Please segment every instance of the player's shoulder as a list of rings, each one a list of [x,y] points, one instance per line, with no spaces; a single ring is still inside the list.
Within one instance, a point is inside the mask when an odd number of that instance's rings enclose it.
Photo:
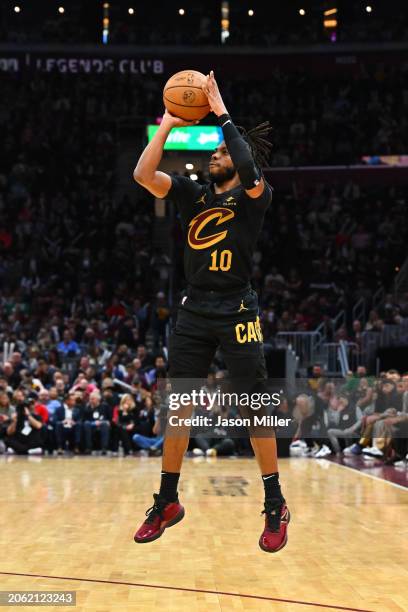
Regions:
[[[167,196],[169,199],[173,199],[177,200],[181,198],[190,200],[194,198],[199,195],[203,188],[203,186],[190,178],[190,177],[178,175],[179,174],[170,174],[171,182],[171,186]]]

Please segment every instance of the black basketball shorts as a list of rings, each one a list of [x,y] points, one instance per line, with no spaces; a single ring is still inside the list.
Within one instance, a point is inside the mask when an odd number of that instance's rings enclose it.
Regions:
[[[181,300],[176,323],[169,340],[169,378],[201,379],[206,378],[217,349],[220,348],[222,357],[226,364],[230,379],[262,380],[267,377],[263,348],[263,342],[259,319],[258,298],[256,292],[249,287],[238,292],[226,294],[197,290],[190,287],[185,292]]]

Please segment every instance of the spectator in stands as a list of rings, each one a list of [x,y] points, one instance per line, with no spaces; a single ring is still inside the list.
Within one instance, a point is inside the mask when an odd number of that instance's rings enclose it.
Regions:
[[[386,441],[382,438],[375,439],[374,425],[379,421],[391,417],[397,416],[402,407],[402,398],[398,395],[395,384],[392,380],[385,378],[379,383],[374,405],[374,412],[364,417],[362,423],[362,434],[360,440],[352,446],[345,449],[345,454],[352,454],[357,455],[362,453],[366,455],[383,458],[386,445]],[[369,445],[372,440],[372,446]],[[378,434],[378,427],[376,431]]]
[[[15,412],[12,416],[11,421],[7,428],[6,433],[5,444],[11,451],[17,454],[42,454],[45,435],[41,416],[34,412],[34,398],[26,401],[23,392],[18,391],[14,394],[15,406]]]
[[[312,425],[314,421],[314,409],[313,400],[311,396],[304,394],[299,394],[295,400],[293,412],[293,416],[294,420],[297,425],[293,441],[290,446],[292,452],[303,455],[308,453],[311,449],[312,444],[308,441],[312,434]]]
[[[38,379],[43,387],[49,389],[53,383],[53,376],[56,368],[50,367],[49,363],[44,359],[46,358],[42,358],[38,360],[38,365],[36,370],[34,373],[34,377]]]
[[[323,370],[321,365],[320,364],[316,364],[314,365],[313,365],[310,377],[308,380],[308,385],[311,391],[316,393],[318,389],[320,384],[321,379],[323,376]]]
[[[43,423],[47,426],[49,419],[49,413],[47,407],[46,402],[48,398],[48,394],[47,390],[43,390],[41,396],[42,394],[42,400],[39,394],[35,393],[31,393],[30,396],[35,400],[34,407],[34,412],[40,416]]]
[[[113,429],[113,444],[114,452],[117,452],[119,441],[122,443],[124,455],[127,456],[132,452],[132,439],[135,429],[135,410],[136,404],[132,394],[124,394],[121,398],[119,405],[114,412],[113,421],[115,425]]]
[[[361,320],[354,320],[353,322],[351,335],[350,340],[357,345],[356,350],[356,354],[360,353],[361,349],[362,337],[362,325],[360,321]]]
[[[166,327],[169,321],[170,311],[164,292],[161,291],[157,293],[156,300],[152,308],[152,325],[154,336],[154,346],[157,351],[161,347],[165,347],[167,343],[166,336]]]
[[[158,378],[165,376],[166,372],[166,361],[163,355],[159,354],[161,355],[157,355],[154,361],[154,367],[150,368],[148,367],[146,368],[144,376],[149,387],[156,384]]]
[[[365,415],[374,412],[374,401],[375,397],[374,392],[374,384],[372,380],[367,378],[361,378],[358,385],[357,389],[353,392],[353,400],[355,401],[356,405]]]
[[[55,430],[57,449],[57,454],[63,455],[68,442],[69,449],[73,450],[75,454],[78,454],[81,440],[81,410],[77,402],[77,398],[75,392],[70,392],[66,397],[64,402],[58,406],[54,412],[53,417],[53,423]]]
[[[328,409],[331,399],[335,397],[335,386],[333,382],[325,379],[321,379],[319,383],[317,392],[314,397],[314,414],[316,418],[316,422],[323,422],[324,418],[324,415]]]
[[[375,310],[371,310],[369,314],[368,320],[366,324],[365,325],[365,331],[378,331],[378,332],[382,331],[384,325],[384,321],[380,318],[377,311]]]
[[[49,415],[50,420],[52,421],[56,410],[61,407],[60,394],[58,388],[56,386],[49,388],[49,392],[46,388],[39,391],[39,401],[44,404],[45,404]]]
[[[103,402],[99,390],[95,390],[90,393],[89,400],[84,409],[82,417],[85,446],[85,454],[91,454],[93,447],[93,434],[98,433],[100,437],[101,454],[106,455],[108,450],[112,417],[112,410],[107,403]]]
[[[343,392],[337,395],[336,400],[336,404],[331,406],[337,410],[338,416],[336,427],[328,427],[327,433],[331,447],[336,454],[341,454],[342,448],[340,440],[344,440],[345,443],[350,445],[351,438],[358,438],[361,427],[363,415],[361,408],[352,399],[349,394]]]
[[[3,391],[0,391],[0,454],[4,453],[6,449],[4,441],[7,431],[7,429],[12,419],[12,417],[15,411],[14,407],[12,407],[10,403],[10,399],[7,393]]]
[[[105,378],[102,382],[102,397],[103,401],[107,403],[110,407],[113,413],[114,408],[118,406],[120,401],[118,393],[114,389],[114,385],[113,380],[109,378]]]
[[[19,372],[16,372],[11,362],[5,361],[1,369],[1,376],[7,380],[7,382],[12,388],[16,388],[20,384],[21,378]]]
[[[57,348],[59,352],[66,356],[72,356],[77,355],[80,351],[78,344],[72,339],[72,335],[70,330],[66,329],[63,333],[63,339],[59,344],[58,342]]]
[[[23,362],[23,360],[21,352],[17,351],[13,352],[11,356],[10,361],[16,374],[20,374],[22,370],[26,369],[27,365]]]
[[[164,438],[160,433],[160,420],[156,419],[152,399],[147,395],[143,402],[136,406],[135,415],[135,433],[132,438],[134,444],[137,449],[146,450],[153,456],[161,454],[161,450]]]
[[[146,346],[140,344],[137,348],[136,357],[140,360],[142,369],[146,370],[147,367],[152,365],[154,359],[152,354],[147,351]]]

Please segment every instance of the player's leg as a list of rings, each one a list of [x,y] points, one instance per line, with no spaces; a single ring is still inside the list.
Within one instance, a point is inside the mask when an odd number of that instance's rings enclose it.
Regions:
[[[169,374],[172,384],[172,392],[190,392],[198,381],[206,379],[210,365],[214,357],[217,346],[216,340],[209,333],[208,319],[180,309],[175,329],[170,337],[169,348]],[[147,513],[148,517],[136,533],[134,538],[137,543],[151,542],[161,536],[164,530],[180,521],[184,516],[184,508],[179,502],[177,488],[183,459],[189,443],[190,428],[184,425],[174,426],[167,422],[163,446],[161,480],[159,493],[154,495],[154,503]],[[171,411],[171,415],[178,422],[185,418],[190,418],[194,406],[190,404]]]
[[[202,381],[206,379],[209,369],[217,348],[217,343],[215,339],[209,332],[208,320],[183,309],[179,314],[176,327],[170,338],[169,347],[169,376],[172,383],[172,388],[177,392],[189,392]],[[183,459],[189,443],[190,428],[185,426],[171,427],[168,423],[163,447],[162,472],[180,472]],[[193,406],[189,405],[172,410],[172,416],[177,416],[178,420],[191,417]]]
[[[235,385],[238,390],[245,389],[246,393],[257,393],[268,392],[262,383],[266,373],[262,345],[252,346],[245,345],[238,348],[228,343],[223,349],[223,355],[226,362],[230,378],[239,384]],[[276,497],[281,496],[278,474],[278,466],[277,447],[275,433],[272,427],[260,425],[252,425],[249,429],[251,444],[262,476],[274,483],[274,490],[268,482],[268,488],[265,492]],[[259,418],[268,414],[264,407],[256,411],[240,408],[241,414],[252,419],[255,414]],[[275,478],[269,478],[273,474]]]
[[[231,379],[238,392],[243,391],[247,393],[267,391],[262,382],[267,376],[263,348],[262,336],[257,315],[257,301],[251,291],[251,296],[243,302],[248,304],[248,311],[239,312],[219,329],[221,349]],[[285,546],[287,539],[287,527],[290,515],[280,488],[278,466],[276,437],[273,429],[266,426],[252,425],[249,432],[252,446],[261,474],[265,495],[264,511],[265,515],[265,528],[259,541],[261,548],[268,552],[276,552]],[[240,408],[246,417],[253,418],[255,413],[250,410]],[[256,412],[257,417],[266,416],[266,410],[262,408]]]

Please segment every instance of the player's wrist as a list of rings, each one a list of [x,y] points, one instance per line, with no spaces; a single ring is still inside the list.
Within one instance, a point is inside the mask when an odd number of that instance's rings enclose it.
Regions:
[[[218,124],[222,127],[227,121],[231,121],[231,118],[227,111],[217,116],[218,122]]]
[[[170,133],[170,132],[175,125],[175,123],[176,122],[172,121],[172,118],[164,117],[163,118],[160,124],[159,128],[161,132],[165,132],[166,134]]]
[[[229,114],[225,106],[224,106],[218,110],[214,111],[218,119],[218,120],[225,115],[227,115],[229,118]]]

